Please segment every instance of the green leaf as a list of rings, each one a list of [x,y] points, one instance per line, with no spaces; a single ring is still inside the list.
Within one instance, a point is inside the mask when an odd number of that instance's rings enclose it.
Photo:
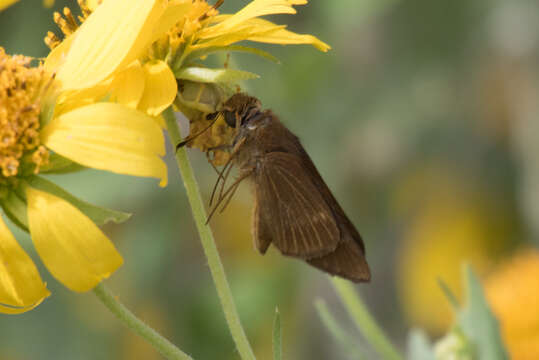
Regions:
[[[459,311],[457,315],[457,322],[464,335],[470,339],[474,344],[480,359],[497,360],[504,360],[509,358],[502,341],[497,320],[490,309],[484,296],[480,282],[469,266],[465,266],[464,273],[467,290],[467,305]]]
[[[282,360],[282,336],[280,316],[278,309],[279,308],[276,308],[273,329],[273,356],[274,360]]]
[[[214,69],[199,67],[190,67],[179,70],[181,71],[175,73],[176,79],[192,80],[190,81],[209,83],[220,83],[235,82],[250,79],[259,78],[259,75],[244,71],[229,69]]]
[[[131,214],[98,206],[88,203],[75,197],[59,186],[39,176],[32,176],[27,179],[27,181],[32,187],[49,193],[59,197],[69,202],[90,218],[98,225],[103,225],[111,221],[117,223],[121,223],[130,218]]]
[[[407,344],[407,359],[412,360],[435,360],[435,355],[431,345],[428,338],[425,333],[421,330],[417,329],[412,329],[409,334]]]
[[[212,46],[193,51],[185,58],[184,63],[189,63],[195,60],[205,56],[219,52],[239,52],[250,53],[259,56],[275,63],[281,63],[276,57],[269,53],[260,49],[238,45],[230,45],[228,46]]]
[[[70,160],[58,154],[54,153],[50,155],[48,163],[40,168],[39,172],[42,173],[55,174],[59,174],[70,173],[80,171],[86,169],[86,167]]]
[[[28,232],[28,228],[27,207],[26,201],[15,193],[15,191],[9,191],[8,195],[1,200],[0,204],[4,210],[8,218],[16,225],[24,231]]]

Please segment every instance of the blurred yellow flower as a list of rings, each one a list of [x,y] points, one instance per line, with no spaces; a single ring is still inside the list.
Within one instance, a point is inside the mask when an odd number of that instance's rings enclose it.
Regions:
[[[0,11],[1,11],[8,7],[12,5],[19,0],[0,0]]]
[[[486,278],[485,285],[486,295],[494,313],[500,322],[502,335],[513,360],[524,360],[539,359],[539,251],[529,248],[518,253],[511,259],[497,268]]]
[[[438,283],[438,279],[442,279],[457,296],[462,295],[461,268],[462,263],[470,263],[480,274],[484,274],[501,254],[509,238],[507,226],[508,221],[480,196],[471,184],[466,184],[449,169],[436,166],[428,166],[419,170],[413,170],[413,174],[404,180],[399,186],[396,203],[401,215],[410,217],[398,255],[396,273],[397,289],[404,312],[412,325],[421,327],[433,333],[442,334],[452,323],[453,313]]]
[[[54,195],[63,192],[55,188],[49,192],[34,186],[38,173],[51,168],[50,155],[52,150],[57,159],[59,154],[78,164],[125,174],[156,177],[161,179],[161,185],[165,185],[167,180],[166,167],[160,156],[164,155],[164,141],[161,129],[155,121],[145,114],[118,104],[103,102],[83,105],[59,111],[55,109],[55,103],[60,97],[75,105],[70,96],[63,94],[58,97],[55,91],[55,83],[42,66],[30,67],[31,58],[20,56],[9,56],[0,47],[0,196],[0,203],[6,215],[20,227],[29,231],[34,245],[44,264],[57,279],[70,289],[76,291],[88,291],[118,268],[123,260],[112,244],[90,218],[64,198]],[[29,310],[38,305],[49,293],[41,279],[34,264],[17,243],[2,220],[0,220],[0,312],[19,313]]]

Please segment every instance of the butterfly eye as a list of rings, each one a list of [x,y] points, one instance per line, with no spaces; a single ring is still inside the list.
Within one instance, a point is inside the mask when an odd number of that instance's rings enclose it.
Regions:
[[[210,121],[215,119],[216,117],[219,113],[217,112],[213,113],[211,113],[207,115],[206,114],[206,119]]]
[[[235,128],[236,124],[236,116],[235,112],[225,111],[224,114],[225,117],[225,121],[230,127]]]

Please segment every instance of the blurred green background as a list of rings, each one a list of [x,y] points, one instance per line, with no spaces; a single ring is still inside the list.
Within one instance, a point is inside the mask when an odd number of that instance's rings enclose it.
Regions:
[[[435,280],[442,278],[460,295],[460,263],[469,260],[483,277],[518,247],[539,245],[539,3],[534,0],[457,0],[442,2],[423,0],[360,0],[314,1],[298,8],[298,15],[271,17],[300,33],[312,33],[333,47],[326,55],[306,46],[260,45],[283,61],[280,66],[249,55],[233,56],[237,67],[260,74],[261,79],[248,82],[246,89],[275,111],[289,128],[299,136],[318,169],[365,240],[373,277],[370,284],[356,286],[396,345],[403,347],[409,327],[423,327],[434,337],[445,332],[451,323],[450,309]],[[135,213],[129,222],[104,228],[123,254],[126,264],[106,282],[123,302],[195,359],[235,359],[239,358],[229,335],[169,146],[170,185],[163,190],[153,181],[93,171],[50,177],[79,197],[101,205]],[[336,297],[326,275],[301,262],[282,257],[273,248],[263,257],[253,250],[249,227],[253,198],[245,184],[226,211],[211,222],[243,323],[259,359],[271,359],[271,334],[274,310],[280,308],[286,359],[346,359],[318,318],[312,302],[318,297],[325,299],[345,328],[362,343]],[[75,294],[62,287],[41,267],[41,273],[53,295],[35,310],[19,316],[0,316],[0,359],[161,359],[151,347],[125,329],[91,294]],[[53,9],[44,9],[39,1],[23,0],[0,14],[0,44],[7,52],[42,57],[48,53],[42,40],[48,30],[56,31],[51,14],[66,5],[76,9],[75,1],[57,1]],[[216,178],[202,153],[189,151],[206,200]],[[226,0],[222,12],[236,12],[248,1]],[[17,238],[27,246],[30,242],[28,236],[17,231]]]

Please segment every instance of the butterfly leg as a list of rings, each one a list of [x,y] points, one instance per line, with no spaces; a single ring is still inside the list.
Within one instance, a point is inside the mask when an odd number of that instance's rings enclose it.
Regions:
[[[232,161],[237,154],[240,147],[243,144],[244,140],[237,143],[233,148],[229,158],[227,162],[224,166],[220,173],[212,191],[209,204],[212,205],[215,194],[220,181],[223,180],[219,196],[221,198],[227,178],[229,174],[233,163]],[[230,145],[225,145],[228,147]]]
[[[222,202],[225,201],[223,208],[221,209],[221,213],[225,209],[237,189],[239,185],[244,179],[248,177],[254,172],[254,168],[249,168],[244,172],[240,176],[218,199],[216,203],[210,212],[206,223],[208,223],[215,212]]]

